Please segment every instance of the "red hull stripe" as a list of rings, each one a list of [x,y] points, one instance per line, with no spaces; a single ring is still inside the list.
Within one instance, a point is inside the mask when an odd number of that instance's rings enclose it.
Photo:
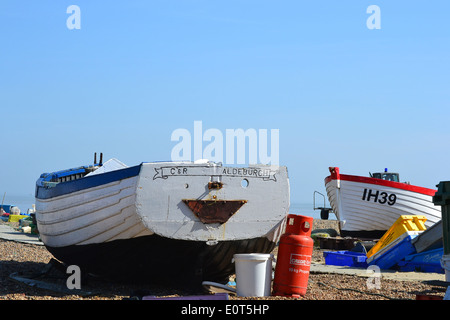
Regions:
[[[362,183],[377,185],[394,188],[401,189],[418,193],[431,196],[434,196],[437,190],[416,186],[404,183],[390,181],[374,178],[358,176],[350,175],[339,174],[339,170],[335,170],[335,172],[331,172],[331,175],[325,178],[325,184],[326,184],[333,180],[341,180]]]

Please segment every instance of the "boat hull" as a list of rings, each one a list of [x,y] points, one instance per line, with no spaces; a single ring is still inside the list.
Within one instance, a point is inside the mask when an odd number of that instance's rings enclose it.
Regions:
[[[123,279],[157,282],[191,283],[194,278],[198,285],[200,280],[216,281],[224,280],[234,272],[233,255],[237,253],[268,253],[272,251],[281,236],[289,208],[289,186],[286,167],[275,169],[265,166],[237,171],[214,164],[168,163],[143,163],[138,166],[120,169],[85,177],[67,178],[67,173],[45,174],[38,180],[36,190],[36,219],[41,238],[48,250],[59,260],[68,265],[77,265],[86,272],[114,279]],[[188,205],[195,201],[234,209],[219,223],[207,223]],[[239,206],[226,206],[234,201],[239,201]],[[248,185],[241,186],[243,179]],[[64,182],[57,176],[64,176]]]
[[[376,238],[381,237],[401,215],[423,215],[426,219],[425,226],[430,227],[441,219],[441,211],[439,207],[435,206],[432,200],[435,190],[415,186],[407,184],[372,178],[340,174],[338,168],[330,168],[331,175],[324,179],[329,202],[340,223],[341,236]]]
[[[208,245],[204,242],[184,240],[170,239],[156,235],[149,235],[130,239],[107,242],[99,244],[77,245],[65,247],[46,247],[58,259],[68,265],[74,264],[80,267],[83,274],[92,274],[111,281],[142,283],[167,284],[193,288],[200,286],[202,281],[213,281],[221,283],[229,282],[228,277],[234,273],[233,254],[257,252],[268,253],[272,251],[276,244],[265,237],[245,240],[219,242],[215,245]]]

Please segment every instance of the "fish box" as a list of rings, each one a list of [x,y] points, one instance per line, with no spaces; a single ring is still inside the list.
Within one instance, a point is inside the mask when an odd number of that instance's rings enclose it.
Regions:
[[[21,219],[28,217],[30,216],[28,215],[16,215],[10,214],[9,217],[8,222],[17,222]]]
[[[369,258],[377,253],[401,236],[409,232],[420,232],[425,230],[426,228],[424,224],[427,219],[423,216],[407,215],[401,215],[390,228],[367,254],[368,259]]]
[[[405,237],[400,237],[403,239],[398,238],[382,250],[369,258],[367,260],[368,265],[377,265],[381,269],[390,269],[407,256],[416,253],[415,248],[410,241],[414,238],[418,236],[412,232],[410,234],[406,233],[408,235]]]
[[[325,260],[325,264],[328,265],[344,266],[357,267],[364,268],[368,266],[366,262],[367,257],[365,253],[356,252],[348,251],[326,251],[323,253]]]
[[[444,273],[444,270],[441,265],[441,259],[443,255],[443,247],[438,249],[432,250],[416,254],[409,255],[403,260],[398,263],[399,269],[400,271],[409,272],[414,271],[425,272],[440,273]]]
[[[435,224],[428,228],[412,241],[412,242],[416,249],[417,253],[423,252],[436,249],[443,247],[443,232],[442,219],[435,223]]]
[[[417,263],[400,261],[398,264],[399,268],[399,271],[406,272],[418,272],[433,273],[437,273],[444,274],[445,272],[441,265],[440,264],[422,263]]]

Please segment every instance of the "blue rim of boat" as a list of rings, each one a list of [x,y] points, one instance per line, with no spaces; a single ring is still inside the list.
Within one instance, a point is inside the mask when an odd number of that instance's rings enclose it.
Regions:
[[[59,196],[102,185],[139,175],[141,167],[141,164],[136,166],[131,167],[85,177],[81,177],[74,180],[62,182],[58,182],[58,179],[73,175],[84,174],[89,167],[88,166],[84,166],[72,169],[64,170],[51,173],[43,173],[37,181],[36,184],[35,197],[39,199],[48,199]]]

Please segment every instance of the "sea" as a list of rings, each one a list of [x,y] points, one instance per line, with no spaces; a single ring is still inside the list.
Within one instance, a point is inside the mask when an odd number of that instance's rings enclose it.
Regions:
[[[13,205],[18,207],[22,213],[27,213],[27,210],[32,208],[35,201],[34,194],[24,195],[8,195],[7,193],[0,195],[0,201],[4,198],[4,205]],[[315,219],[320,219],[320,210],[314,210],[314,206],[313,203],[292,202],[290,205],[289,213],[292,214],[308,216],[312,217]],[[335,214],[330,213],[329,218],[331,220],[336,220]]]
[[[313,203],[311,203],[291,202],[290,206],[289,213],[292,214],[307,216],[313,217],[315,219],[320,219],[320,210],[316,209],[315,211]],[[328,219],[331,220],[337,220],[336,215],[335,217],[334,213],[330,213]]]
[[[35,202],[34,194],[33,196],[32,194],[26,195],[10,195],[7,193],[3,193],[5,194],[0,194],[0,205],[2,204],[7,205],[11,205],[15,206],[19,208],[21,213],[27,213],[28,209],[32,209]]]

